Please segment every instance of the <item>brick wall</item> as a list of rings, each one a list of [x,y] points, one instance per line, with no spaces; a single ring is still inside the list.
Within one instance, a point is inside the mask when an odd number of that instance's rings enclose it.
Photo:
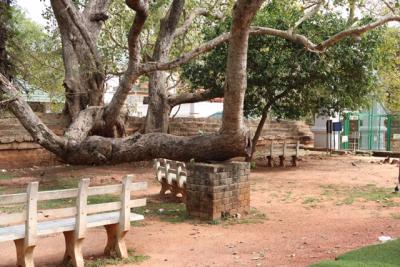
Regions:
[[[46,151],[34,142],[32,138],[15,117],[4,114],[0,118],[0,168],[6,168],[29,167],[33,165],[53,164],[56,159],[52,154]],[[282,122],[269,121],[264,128],[257,149],[258,153],[262,154],[267,143],[273,140],[284,140],[295,143],[299,140],[306,145],[312,145],[313,140],[313,136],[308,125],[300,121],[280,121]],[[199,118],[176,118],[171,120],[170,127],[170,133],[175,135],[186,136],[194,135],[204,133],[213,133],[218,131],[221,121],[217,119]],[[68,119],[60,114],[49,114],[37,113],[43,122],[58,135],[63,135],[65,127],[67,127],[69,123]],[[127,132],[130,133],[137,131],[143,126],[144,118],[131,117],[128,120]],[[245,123],[255,132],[258,122],[254,120],[250,120]]]
[[[201,219],[210,220],[217,220],[222,218],[220,217],[231,216],[238,214],[245,215],[249,213],[250,209],[250,184],[249,180],[250,168],[250,164],[245,162],[230,162],[218,164],[192,163],[187,164],[187,170],[188,174],[186,182],[187,196],[186,205],[189,216]]]

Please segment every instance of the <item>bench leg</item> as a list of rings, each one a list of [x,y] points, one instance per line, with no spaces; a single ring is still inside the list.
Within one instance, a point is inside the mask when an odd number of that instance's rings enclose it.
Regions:
[[[20,239],[18,240],[14,240],[15,246],[16,246],[17,256],[17,266],[22,267],[34,267],[33,253],[34,251],[35,246],[25,247],[24,239]]]
[[[293,167],[297,167],[298,165],[298,161],[297,156],[293,156],[292,159],[292,165]]]
[[[107,232],[107,244],[105,248],[104,253],[106,255],[112,256],[114,255],[119,257],[120,258],[128,258],[128,253],[127,248],[125,242],[125,236],[127,232],[120,232],[119,228],[119,224],[112,224],[110,225],[105,225],[105,228]]]
[[[279,156],[280,162],[280,167],[285,167],[285,157],[283,156]]]
[[[161,180],[161,186],[160,195],[161,197],[165,197],[165,195],[166,191],[170,188],[169,187],[168,183],[163,180],[162,182]]]
[[[182,198],[182,202],[186,204],[187,202],[187,198],[186,187],[181,190]]]
[[[274,165],[273,161],[272,156],[267,156],[267,167],[273,167]]]
[[[83,239],[76,239],[74,233],[74,231],[66,231],[68,232],[63,232],[65,240],[66,248],[63,263],[66,265],[71,262],[74,267],[84,267],[84,261],[82,251],[82,247]]]

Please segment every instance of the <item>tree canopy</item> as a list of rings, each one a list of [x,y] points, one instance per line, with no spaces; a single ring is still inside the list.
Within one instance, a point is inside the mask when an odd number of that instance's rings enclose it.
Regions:
[[[376,92],[377,84],[376,70],[378,61],[382,62],[382,56],[384,52],[379,49],[383,42],[383,29],[368,32],[359,42],[350,36],[336,45],[323,54],[318,54],[307,51],[304,47],[284,39],[271,36],[251,36],[249,41],[247,79],[247,87],[244,108],[245,115],[249,117],[256,117],[261,116],[265,107],[269,106],[273,114],[280,118],[295,118],[316,113],[322,110],[329,111],[341,111],[345,109],[357,109],[367,104],[371,97]],[[227,52],[227,44],[223,44],[204,56],[183,66],[182,76],[189,82],[193,91],[199,88],[212,89],[214,96],[222,96],[224,84]],[[273,1],[259,11],[254,21],[256,25],[272,27],[278,29],[286,29],[302,16],[301,9],[296,5],[289,6],[278,1]],[[313,42],[320,42],[333,34],[346,28],[347,20],[335,12],[328,12],[314,17],[299,26],[298,33],[306,33],[314,38]],[[229,17],[216,28],[208,29],[205,34],[209,40],[214,38],[231,27]]]
[[[192,45],[183,44],[172,49],[174,43],[186,41],[176,37],[191,30],[197,17],[202,24],[202,13],[196,8],[198,4],[211,3],[210,7],[229,6],[232,1],[222,1],[216,6],[211,2],[176,0],[165,1],[125,0],[125,9],[133,14],[129,16],[130,28],[125,32],[126,40],[122,45],[127,47],[127,52],[117,57],[116,62],[122,66],[111,67],[107,54],[102,51],[102,38],[107,20],[111,21],[121,14],[117,11],[110,16],[111,0],[50,0],[60,39],[64,71],[63,87],[66,101],[65,112],[71,122],[63,136],[58,136],[43,123],[19,94],[17,86],[10,81],[5,73],[0,74],[0,98],[6,98],[10,110],[38,143],[67,162],[75,164],[110,164],[129,161],[138,161],[161,157],[179,160],[224,160],[237,156],[248,156],[252,148],[249,131],[243,123],[244,100],[247,87],[247,72],[249,36],[267,36],[284,39],[324,58],[330,58],[324,55],[336,46],[349,41],[348,37],[358,40],[368,32],[391,22],[399,22],[398,7],[391,2],[386,1],[373,10],[380,14],[371,13],[372,20],[357,19],[354,10],[361,7],[361,1],[281,1],[281,8],[287,10],[289,20],[274,27],[270,25],[260,26],[255,23],[262,23],[262,17],[253,20],[260,8],[267,8],[272,1],[256,0],[236,0],[230,14],[223,13],[225,17],[231,17],[230,29],[208,41],[195,38]],[[178,104],[210,99],[210,91],[173,95],[165,94],[165,71],[172,71],[193,59],[212,50],[223,43],[228,43],[224,81],[224,109],[220,131],[212,134],[184,137],[165,134],[163,123],[171,107]],[[143,132],[137,132],[130,136],[125,135],[124,104],[135,82],[147,76],[152,83],[149,93],[149,110],[147,123],[154,124]],[[347,23],[327,29],[320,27],[320,32],[316,32],[319,26],[311,23],[322,23],[319,16],[344,5],[349,6]],[[108,70],[121,71],[119,83],[110,103],[105,105],[103,99],[106,85]],[[152,37],[149,43],[145,43],[147,29],[152,28],[152,15],[160,23],[148,32]],[[264,73],[274,73],[283,79],[285,75],[274,69],[273,63]],[[122,19],[118,18],[108,26],[116,30]],[[321,64],[313,56],[303,58],[310,63]],[[153,10],[153,4],[164,5],[159,14]],[[335,66],[346,66],[351,61],[341,63],[341,57]],[[294,95],[292,103],[296,104],[303,100]],[[266,53],[274,47],[265,47],[259,44],[260,49],[264,47]],[[298,66],[290,60],[294,72]],[[210,23],[210,28],[217,27],[219,23]],[[261,58],[254,63],[263,64]],[[292,13],[293,7],[301,7]],[[279,82],[273,89],[278,90]],[[337,86],[338,93],[343,88]],[[198,29],[194,28],[195,37]],[[110,38],[116,36],[108,34]],[[291,107],[281,106],[286,109]]]

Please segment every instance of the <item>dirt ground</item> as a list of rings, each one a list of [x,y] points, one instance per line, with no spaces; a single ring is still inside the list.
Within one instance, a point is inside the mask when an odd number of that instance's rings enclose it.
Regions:
[[[147,215],[143,224],[132,227],[127,239],[128,246],[138,254],[150,256],[147,260],[134,265],[145,266],[306,266],[324,259],[334,259],[338,254],[367,245],[378,243],[378,236],[386,235],[396,238],[400,236],[400,195],[392,194],[398,172],[396,165],[380,163],[381,159],[361,156],[330,156],[322,155],[309,155],[301,162],[299,168],[277,168],[256,167],[251,174],[251,200],[252,214],[237,220],[208,224],[186,219],[173,221],[163,220],[162,212]],[[158,198],[159,185],[154,179],[154,173],[150,166],[142,166],[125,164],[111,167],[84,167],[64,166],[18,170],[8,170],[9,177],[0,178],[0,193],[8,193],[21,190],[29,180],[40,180],[44,185],[61,178],[66,181],[76,179],[84,176],[95,177],[94,184],[106,184],[118,181],[124,174],[135,173],[137,181],[148,181],[149,187],[145,194],[149,200],[149,206],[156,207],[162,204]],[[45,238],[41,238],[35,252],[36,266],[56,266],[62,259],[64,247],[62,235],[58,234]],[[105,244],[105,231],[100,228],[90,230],[84,244],[84,253],[87,258],[100,255]],[[16,257],[13,242],[0,243],[0,266],[14,266]]]

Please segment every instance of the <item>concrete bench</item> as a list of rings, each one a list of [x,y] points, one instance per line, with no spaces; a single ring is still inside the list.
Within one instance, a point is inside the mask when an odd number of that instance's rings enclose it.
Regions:
[[[89,187],[90,179],[81,179],[79,188],[49,191],[38,191],[38,182],[30,182],[25,193],[4,195],[0,195],[0,205],[25,204],[24,211],[19,213],[0,214],[0,242],[7,241],[14,241],[17,253],[17,266],[34,267],[33,253],[39,237],[57,233],[63,233],[66,245],[64,260],[66,266],[70,261],[74,267],[84,267],[84,262],[82,252],[82,245],[88,228],[103,226],[106,230],[108,238],[107,244],[104,251],[106,255],[116,255],[122,258],[128,257],[128,252],[124,240],[127,233],[130,229],[130,222],[144,219],[142,215],[131,213],[131,208],[146,205],[146,198],[131,200],[131,192],[148,188],[146,182],[132,183],[133,175],[128,175],[123,180],[122,184]],[[38,201],[47,201],[69,198],[76,198],[76,206],[72,207],[53,209],[38,210]],[[120,201],[88,205],[88,196],[101,195],[106,194],[121,194]]]
[[[290,144],[286,143],[286,141],[282,143],[275,143],[271,141],[266,157],[267,157],[267,166],[269,167],[273,167],[274,165],[274,161],[273,159],[277,157],[279,158],[279,166],[284,167],[285,167],[285,161],[288,157],[291,158],[292,167],[293,166],[298,166],[298,160],[303,154],[304,156],[304,150],[300,148],[300,144],[299,140],[296,144]]]
[[[181,194],[184,202],[186,201],[186,183],[187,175],[185,163],[181,162],[164,159],[154,159],[154,166],[156,173],[156,179],[160,182],[161,186],[160,195],[164,198],[166,191],[170,191],[173,197],[177,199],[177,194]]]

